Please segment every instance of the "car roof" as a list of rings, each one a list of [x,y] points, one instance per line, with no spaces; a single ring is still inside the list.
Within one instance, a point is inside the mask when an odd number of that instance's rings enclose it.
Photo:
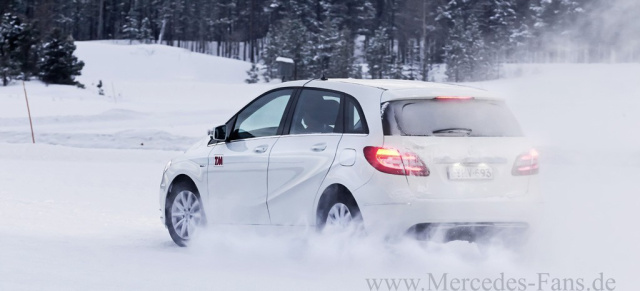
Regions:
[[[378,88],[386,91],[381,101],[383,102],[400,99],[425,99],[441,96],[472,97],[483,99],[500,99],[487,90],[466,86],[460,85],[410,80],[373,79],[329,79],[330,82],[339,82]]]
[[[310,80],[301,80],[282,83],[275,87],[302,86],[307,85],[313,87],[323,88],[337,90],[344,90],[348,88],[352,92],[357,92],[361,86],[365,86],[371,89],[378,89],[383,91],[380,102],[385,102],[394,100],[413,99],[430,99],[441,96],[466,97],[473,97],[477,99],[481,99],[502,100],[487,90],[461,85],[409,80],[377,79],[331,79],[323,80],[316,79]]]

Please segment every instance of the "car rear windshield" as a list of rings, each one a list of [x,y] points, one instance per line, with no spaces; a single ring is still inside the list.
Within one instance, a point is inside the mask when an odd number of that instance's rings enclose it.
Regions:
[[[522,132],[517,121],[503,101],[471,99],[453,100],[431,99],[420,99],[416,100],[403,100],[387,102],[382,104],[382,118],[384,133],[386,135],[419,136],[454,136],[489,137],[515,137],[522,136]]]

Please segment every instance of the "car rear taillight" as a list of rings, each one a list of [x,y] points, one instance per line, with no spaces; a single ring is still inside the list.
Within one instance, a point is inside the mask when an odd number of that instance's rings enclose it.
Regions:
[[[396,149],[391,148],[375,147],[367,146],[363,150],[366,160],[376,169],[382,172],[392,174],[398,175],[429,176],[430,172],[425,164],[416,154],[409,152],[401,152]]]
[[[512,170],[512,174],[517,176],[526,175],[531,175],[539,173],[539,154],[535,149],[531,149],[529,152],[522,154],[517,157]]]

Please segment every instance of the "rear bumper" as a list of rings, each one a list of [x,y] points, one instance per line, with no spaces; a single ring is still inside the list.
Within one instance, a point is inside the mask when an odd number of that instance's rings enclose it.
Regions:
[[[522,192],[497,193],[491,197],[482,197],[468,198],[452,193],[449,199],[445,193],[437,193],[431,197],[427,197],[424,192],[417,192],[410,188],[405,176],[381,174],[374,176],[369,182],[362,187],[352,191],[361,212],[365,226],[368,232],[380,232],[396,234],[404,233],[410,229],[430,225],[439,229],[446,228],[466,230],[478,230],[482,232],[492,229],[522,229],[534,226],[541,203],[538,193],[536,179],[530,179],[528,187],[523,187]],[[474,187],[481,187],[481,184],[469,184],[470,189]]]
[[[537,210],[539,206],[538,202],[525,196],[516,198],[489,198],[467,199],[415,199],[404,202],[377,204],[363,204],[359,205],[362,216],[367,230],[381,230],[388,233],[403,233],[410,229],[421,228],[456,229],[487,232],[491,229],[526,229],[535,223]]]

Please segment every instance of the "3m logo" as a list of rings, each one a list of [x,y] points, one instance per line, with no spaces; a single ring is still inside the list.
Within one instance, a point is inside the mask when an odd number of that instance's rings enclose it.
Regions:
[[[223,156],[221,155],[216,155],[218,156],[214,156],[214,166],[223,166]]]

